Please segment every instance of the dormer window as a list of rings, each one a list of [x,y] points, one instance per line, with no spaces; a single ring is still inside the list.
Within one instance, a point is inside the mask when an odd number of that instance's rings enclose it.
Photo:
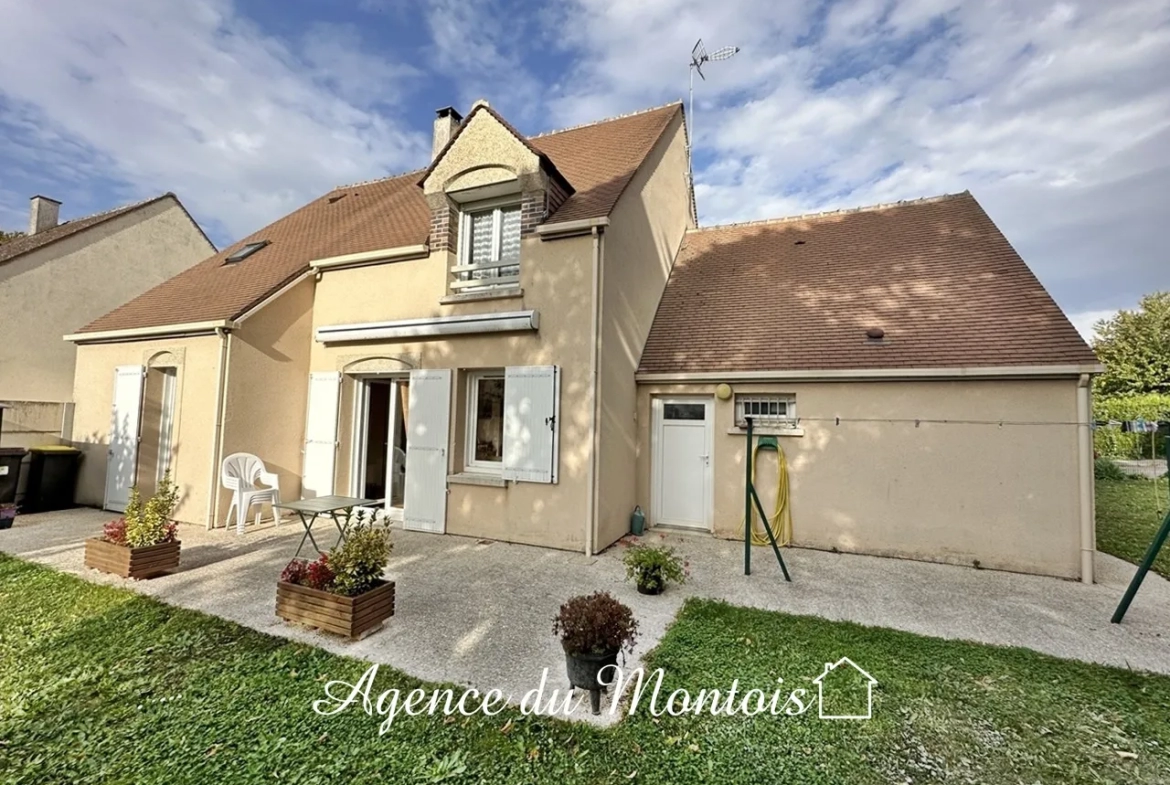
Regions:
[[[521,206],[517,201],[509,201],[468,205],[461,214],[459,265],[452,270],[457,273],[457,280],[452,283],[452,289],[463,292],[493,288],[518,287],[521,239]]]

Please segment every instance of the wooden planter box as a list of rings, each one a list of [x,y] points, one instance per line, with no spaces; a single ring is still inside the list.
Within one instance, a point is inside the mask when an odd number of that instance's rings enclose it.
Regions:
[[[85,566],[125,578],[139,579],[153,577],[177,569],[180,561],[180,542],[176,541],[147,547],[133,548],[110,543],[100,538],[90,538],[85,541],[84,562]]]
[[[358,596],[350,597],[331,593],[291,583],[279,582],[277,588],[276,614],[284,620],[299,623],[325,631],[357,639],[374,630],[394,614],[395,596],[395,582],[379,581],[376,587]]]

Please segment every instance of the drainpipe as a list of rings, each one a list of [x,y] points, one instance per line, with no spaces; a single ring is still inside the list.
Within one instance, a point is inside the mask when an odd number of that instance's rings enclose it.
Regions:
[[[220,353],[216,384],[216,397],[211,456],[211,463],[208,504],[206,518],[206,529],[211,530],[218,519],[219,506],[219,470],[222,458],[222,440],[225,417],[224,413],[231,349],[231,332],[220,327],[215,330],[220,339]]]
[[[597,469],[599,462],[599,430],[600,416],[599,371],[602,269],[602,227],[594,225],[591,230],[593,246],[592,253],[592,293],[590,375],[590,434],[591,444],[588,471],[588,494],[585,528],[585,557],[593,556],[596,528],[595,524],[599,499],[597,484]]]
[[[1077,392],[1078,448],[1080,480],[1080,532],[1081,554],[1081,581],[1091,585],[1094,581],[1095,527],[1095,512],[1093,508],[1093,484],[1094,480],[1092,448],[1090,387],[1091,379],[1090,374],[1083,374],[1079,376]]]

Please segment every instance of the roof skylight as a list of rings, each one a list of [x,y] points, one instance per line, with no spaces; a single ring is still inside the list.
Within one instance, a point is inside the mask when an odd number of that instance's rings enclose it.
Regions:
[[[242,261],[269,244],[267,240],[260,241],[249,243],[230,255],[225,260],[225,264],[232,264]]]

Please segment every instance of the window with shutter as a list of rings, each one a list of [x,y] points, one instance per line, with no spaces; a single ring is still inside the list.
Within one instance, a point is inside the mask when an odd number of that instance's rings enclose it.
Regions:
[[[453,268],[458,278],[450,285],[453,290],[465,292],[500,287],[515,287],[519,285],[521,234],[521,209],[519,204],[510,203],[481,208],[469,208],[463,212],[460,244],[460,264]]]

